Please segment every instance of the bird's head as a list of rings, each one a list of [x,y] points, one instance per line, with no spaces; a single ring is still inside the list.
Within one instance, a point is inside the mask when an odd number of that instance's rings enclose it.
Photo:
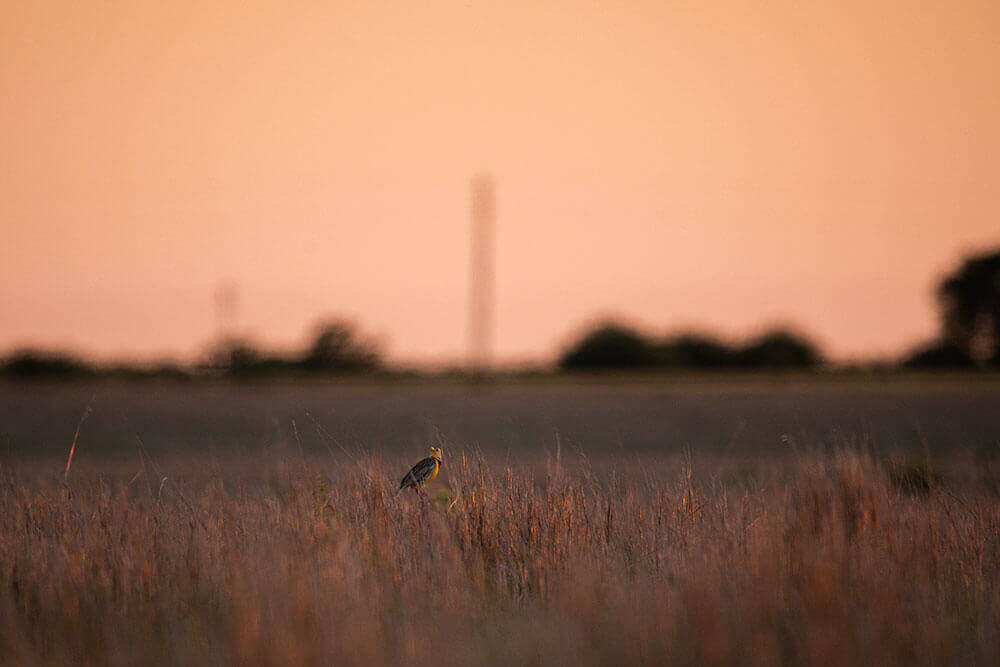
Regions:
[[[437,447],[431,447],[430,452],[432,457],[440,461],[442,456],[441,448]]]

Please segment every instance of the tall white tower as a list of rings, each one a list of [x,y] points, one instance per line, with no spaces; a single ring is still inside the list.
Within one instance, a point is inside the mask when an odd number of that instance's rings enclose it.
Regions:
[[[495,189],[492,177],[488,174],[483,173],[475,176],[472,181],[471,198],[471,242],[468,362],[471,371],[483,373],[489,372],[492,364],[492,341],[494,312],[494,246],[495,210]]]

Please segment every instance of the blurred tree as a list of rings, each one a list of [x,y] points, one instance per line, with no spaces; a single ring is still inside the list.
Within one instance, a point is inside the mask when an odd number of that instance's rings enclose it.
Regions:
[[[950,343],[942,341],[936,341],[921,346],[909,352],[903,359],[903,365],[909,368],[920,369],[961,368],[972,368],[975,364],[973,360],[964,349]]]
[[[381,362],[381,355],[377,344],[360,336],[354,323],[343,320],[334,320],[319,323],[316,327],[315,337],[299,363],[304,370],[315,371],[351,371],[368,370],[378,367]]]
[[[710,370],[741,368],[803,368],[814,367],[822,362],[822,356],[815,345],[803,337],[787,331],[777,330],[768,333],[742,347],[734,349],[714,337],[693,333],[682,334],[657,342],[626,326],[612,322],[605,322],[594,327],[564,353],[559,362],[562,368],[573,370],[627,369],[647,368]]]
[[[210,349],[208,355],[208,365],[210,369],[233,375],[246,375],[254,372],[259,364],[263,359],[262,353],[248,340],[232,337],[228,337],[221,340]]]
[[[730,348],[715,338],[701,334],[687,333],[670,338],[656,345],[654,349],[654,355],[658,365],[669,367],[707,369],[714,369],[726,367],[732,363],[733,353]]]
[[[25,349],[14,352],[0,363],[0,373],[21,379],[67,377],[87,375],[92,373],[93,369],[83,361],[69,354],[65,353]]]
[[[649,341],[637,331],[629,327],[618,323],[608,321],[596,325],[577,342],[572,345],[564,352],[559,361],[561,367],[568,370],[603,370],[637,368],[652,365],[654,360],[653,350]]]
[[[961,351],[977,364],[1000,364],[1000,250],[967,258],[954,273],[944,278],[937,288],[937,295],[941,308],[943,343]]]
[[[822,357],[817,348],[813,343],[801,336],[791,332],[782,330],[776,330],[767,333],[745,345],[734,354],[734,361],[736,365],[748,368],[807,368],[816,366],[822,362]]]

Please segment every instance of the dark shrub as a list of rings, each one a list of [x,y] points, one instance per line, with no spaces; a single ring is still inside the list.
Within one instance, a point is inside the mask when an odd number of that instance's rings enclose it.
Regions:
[[[921,346],[907,354],[902,362],[905,367],[916,369],[926,369],[971,368],[975,365],[974,361],[964,349],[956,345],[943,341],[938,341]]]
[[[949,345],[960,349],[971,359],[979,364],[1000,364],[1000,250],[970,257],[953,273],[945,277],[938,286],[937,295],[941,309],[942,327],[942,337]]]
[[[214,371],[236,376],[243,376],[256,373],[259,369],[259,365],[264,359],[264,355],[249,341],[236,338],[227,338],[216,343],[210,350],[208,354],[208,367]]]
[[[928,495],[941,485],[943,481],[943,475],[933,467],[929,461],[918,461],[906,463],[898,463],[889,468],[889,481],[897,491],[914,495]]]
[[[93,370],[84,362],[68,354],[56,352],[49,352],[34,350],[22,350],[12,354],[4,361],[0,363],[0,373],[21,379],[68,377],[87,375]]]
[[[655,346],[654,353],[658,365],[668,367],[702,369],[715,369],[724,368],[731,365],[733,358],[733,352],[729,347],[714,338],[697,334],[683,334],[669,339]]]
[[[377,344],[360,336],[355,325],[344,320],[336,320],[318,324],[313,341],[299,363],[304,370],[329,372],[366,370],[378,367],[380,363],[380,355]]]
[[[749,368],[806,368],[816,366],[822,362],[822,358],[816,346],[805,338],[787,331],[772,331],[752,341],[737,351],[735,355],[735,361],[738,366]]]
[[[605,322],[594,327],[564,353],[558,362],[562,368],[570,370],[595,370],[632,369],[652,366],[654,359],[653,350],[649,341],[637,331],[627,326],[612,322]]]

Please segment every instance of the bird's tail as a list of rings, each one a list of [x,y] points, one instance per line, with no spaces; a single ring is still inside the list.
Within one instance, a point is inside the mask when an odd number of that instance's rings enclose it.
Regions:
[[[406,489],[416,486],[416,482],[412,475],[413,474],[408,473],[401,481],[399,488],[395,495],[398,495]]]

